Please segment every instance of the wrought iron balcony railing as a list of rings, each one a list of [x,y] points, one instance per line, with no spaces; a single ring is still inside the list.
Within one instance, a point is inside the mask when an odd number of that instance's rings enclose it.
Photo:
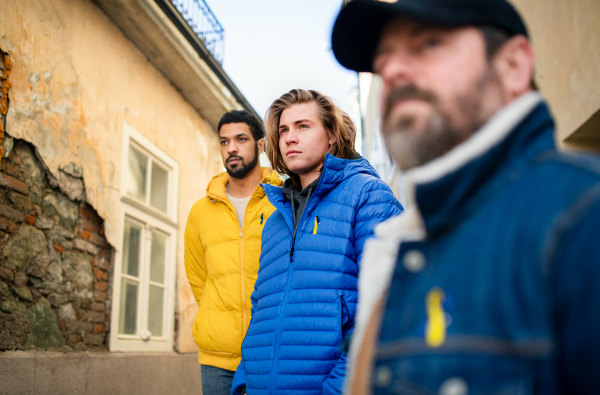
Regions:
[[[181,15],[214,58],[218,62],[222,65],[224,53],[224,30],[215,16],[204,0],[170,0]]]

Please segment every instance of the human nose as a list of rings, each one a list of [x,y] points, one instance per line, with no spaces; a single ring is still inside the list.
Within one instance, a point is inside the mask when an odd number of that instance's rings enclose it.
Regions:
[[[292,129],[290,129],[285,135],[285,140],[286,144],[290,145],[293,144],[297,144],[298,142],[298,137],[296,131]]]
[[[414,63],[407,54],[400,51],[397,51],[389,55],[379,63],[377,72],[382,79],[384,86],[384,90],[389,90],[393,87],[402,86],[414,83],[416,76],[416,71]]]
[[[229,155],[234,154],[238,152],[237,143],[233,142],[235,141],[230,141],[227,145],[227,151]]]

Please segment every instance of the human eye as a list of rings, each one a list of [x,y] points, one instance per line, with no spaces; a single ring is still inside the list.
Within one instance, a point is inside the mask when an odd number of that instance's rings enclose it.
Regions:
[[[280,134],[280,135],[289,131],[288,130],[287,128],[283,128],[279,130]]]
[[[437,34],[425,34],[420,41],[419,45],[420,49],[424,50],[428,50],[437,48],[438,47],[442,44],[442,40],[440,36]]]
[[[221,140],[220,142],[221,146],[224,146],[228,144],[228,141],[226,140]]]
[[[305,129],[308,128],[308,125],[304,124],[302,124],[298,127],[301,129]]]
[[[237,140],[242,143],[247,141],[247,138],[245,137],[241,137]]]

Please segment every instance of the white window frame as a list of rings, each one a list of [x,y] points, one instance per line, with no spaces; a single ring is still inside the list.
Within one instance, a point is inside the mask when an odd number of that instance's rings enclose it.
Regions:
[[[121,226],[119,244],[115,256],[115,264],[113,284],[110,340],[109,347],[111,351],[126,351],[143,352],[172,351],[174,334],[177,254],[178,226],[177,222],[179,182],[179,163],[131,126],[124,122],[123,131],[122,166],[121,164],[120,213],[119,219]],[[119,321],[120,317],[124,235],[126,218],[142,227],[139,278],[136,335],[119,335]],[[148,204],[126,194],[129,147],[133,146],[168,171],[168,183],[167,210],[166,214]],[[147,328],[148,315],[150,271],[149,258],[152,230],[167,236],[165,268],[165,287],[163,337],[152,336],[148,339],[142,340]],[[147,195],[151,185],[147,181]],[[147,178],[150,182],[150,168]]]

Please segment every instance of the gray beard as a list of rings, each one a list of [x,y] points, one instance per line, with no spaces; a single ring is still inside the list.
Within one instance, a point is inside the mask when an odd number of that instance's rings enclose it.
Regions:
[[[432,106],[433,111],[422,130],[415,130],[415,120],[413,116],[405,116],[393,119],[386,113],[382,128],[387,150],[403,172],[412,168],[423,165],[443,155],[459,144],[467,139],[484,125],[499,107],[492,111],[485,107],[484,98],[488,94],[497,94],[497,92],[488,92],[488,88],[494,87],[498,82],[498,77],[490,66],[481,78],[476,81],[472,89],[464,95],[457,95],[455,101],[456,105],[452,112],[454,116],[442,110],[436,97],[431,92],[422,92],[413,87],[406,88],[406,97],[418,97],[429,102]],[[390,109],[393,103],[389,99],[386,108]],[[396,92],[396,96],[403,97],[401,92]]]

